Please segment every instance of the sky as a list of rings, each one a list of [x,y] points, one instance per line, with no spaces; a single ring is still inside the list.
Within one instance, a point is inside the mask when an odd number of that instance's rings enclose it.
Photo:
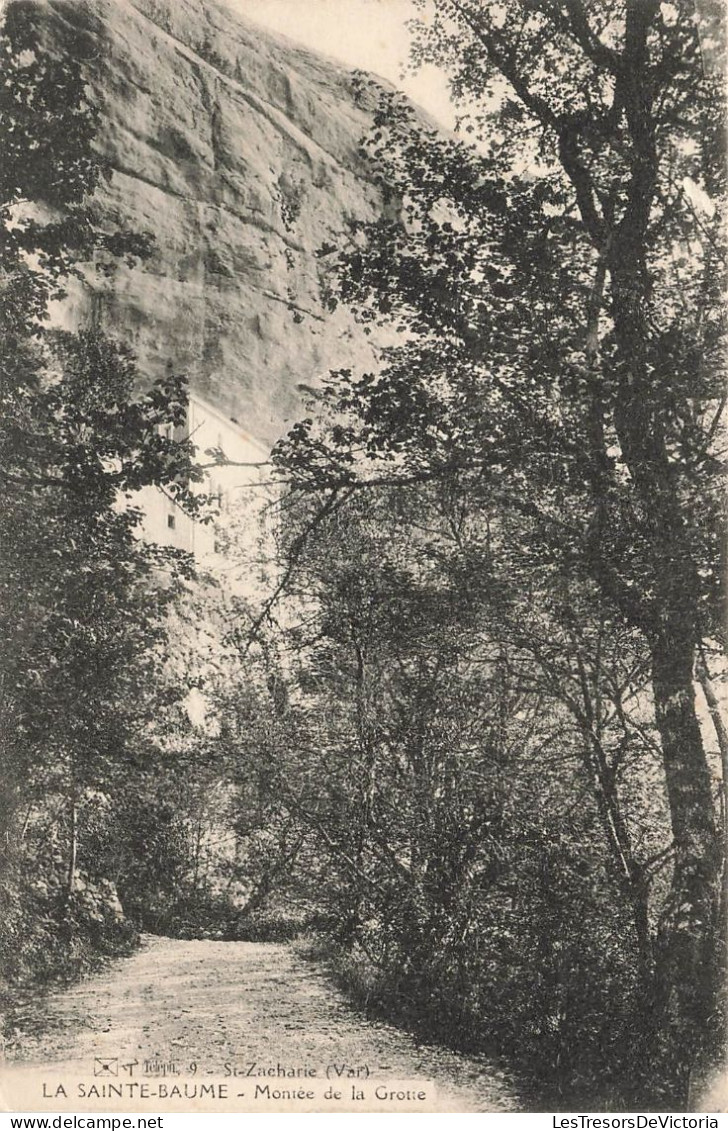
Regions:
[[[406,27],[406,20],[421,16],[411,0],[225,0],[227,6],[254,21],[324,54],[331,56],[351,67],[372,71],[389,80],[449,129],[455,124],[445,76],[431,65],[415,75],[402,73],[408,62],[410,35]]]

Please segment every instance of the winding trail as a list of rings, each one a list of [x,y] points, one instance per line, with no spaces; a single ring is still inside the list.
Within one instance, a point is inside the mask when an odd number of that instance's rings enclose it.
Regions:
[[[145,935],[142,948],[130,958],[114,961],[107,970],[67,990],[49,995],[33,1006],[33,1033],[20,1042],[4,1072],[0,1089],[5,1110],[133,1111],[190,1110],[264,1111],[283,1108],[294,1091],[293,1106],[298,1111],[345,1110],[486,1112],[527,1110],[505,1072],[482,1060],[421,1043],[391,1025],[366,1018],[351,1007],[323,973],[288,944],[175,940]],[[338,1101],[322,1094],[327,1090],[341,1093]],[[380,1098],[390,1090],[397,1096]]]

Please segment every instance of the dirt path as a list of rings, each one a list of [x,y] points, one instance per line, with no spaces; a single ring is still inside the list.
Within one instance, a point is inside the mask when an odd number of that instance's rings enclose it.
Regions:
[[[390,1025],[365,1018],[350,1007],[323,974],[287,944],[174,940],[148,936],[139,952],[69,990],[51,995],[39,1006],[38,1035],[22,1042],[3,1078],[3,1099],[14,1110],[154,1110],[163,1108],[160,1097],[181,1101],[176,1110],[227,1110],[268,1110],[290,1097],[279,1093],[301,1090],[294,1100],[298,1110],[524,1111],[505,1073],[479,1060],[422,1044]],[[420,1082],[395,1090],[398,1097],[382,1099],[382,1084],[393,1081]],[[16,1079],[24,1081],[23,1103],[18,1102]],[[340,1092],[339,1101],[321,1095],[328,1089]]]

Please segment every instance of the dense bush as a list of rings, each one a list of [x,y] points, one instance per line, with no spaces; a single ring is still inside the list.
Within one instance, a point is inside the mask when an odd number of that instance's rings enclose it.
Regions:
[[[26,860],[11,867],[5,867],[0,882],[0,985],[4,991],[25,984],[72,979],[94,967],[102,956],[129,954],[137,942],[137,931],[124,913],[112,883],[107,880],[91,880],[80,873],[76,889],[70,897],[62,865],[38,870],[38,862]]]
[[[456,1048],[508,1057],[524,1076],[531,1077],[545,1107],[572,1110],[585,1107],[619,1110],[644,1102],[645,1039],[642,989],[637,976],[637,946],[630,914],[604,869],[604,861],[569,834],[552,828],[549,838],[532,829],[509,854],[508,868],[494,885],[473,891],[455,916],[441,906],[416,907],[405,891],[378,906],[368,905],[369,919],[361,922],[355,935],[342,941],[331,929],[324,950],[340,983],[362,1007]]]
[[[662,783],[655,776],[651,725],[639,639],[591,604],[594,590],[574,580],[562,602],[544,593],[528,601],[513,598],[512,578],[530,583],[532,594],[544,575],[527,562],[516,531],[505,529],[499,545],[491,528],[488,549],[502,554],[504,575],[494,588],[493,569],[445,539],[453,503],[423,489],[410,496],[371,493],[356,500],[310,537],[298,563],[300,588],[309,601],[304,629],[289,629],[297,664],[289,672],[286,705],[265,755],[270,779],[306,834],[308,849],[297,859],[297,883],[316,883],[323,921],[341,983],[365,1006],[452,1046],[507,1056],[537,1083],[544,1106],[634,1107],[650,1103],[649,1068],[651,948],[669,848]],[[422,525],[443,537],[432,549],[416,543]],[[584,723],[596,702],[600,713],[598,733]]]

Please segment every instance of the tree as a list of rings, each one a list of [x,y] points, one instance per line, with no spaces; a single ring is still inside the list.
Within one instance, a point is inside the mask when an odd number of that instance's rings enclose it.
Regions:
[[[716,829],[712,778],[695,709],[694,661],[701,640],[722,637],[721,416],[725,402],[722,373],[722,233],[716,203],[723,190],[722,95],[718,78],[704,72],[693,5],[649,0],[536,0],[481,4],[470,0],[436,0],[433,17],[419,27],[414,59],[446,67],[455,94],[471,107],[464,120],[479,149],[436,137],[398,96],[386,96],[365,150],[397,216],[357,227],[351,247],[338,258],[332,298],[353,303],[363,321],[384,320],[408,334],[377,375],[339,374],[323,397],[343,418],[323,435],[305,421],[281,449],[281,459],[300,482],[349,493],[377,482],[453,482],[524,520],[535,551],[561,571],[593,585],[606,606],[645,642],[674,843],[670,892],[662,907],[652,982],[656,1069],[671,1100],[684,1103],[697,1053],[716,1024],[716,994],[725,961],[719,934],[721,849]]]
[[[92,146],[99,114],[89,102],[81,64],[70,51],[59,59],[43,49],[36,24],[37,9],[19,3],[8,6],[0,42],[5,67],[0,85],[0,126],[6,157],[0,177],[0,266],[2,342],[0,346],[0,457],[4,469],[1,482],[0,618],[5,642],[0,670],[3,787],[0,799],[4,861],[4,897],[11,903],[28,895],[22,872],[36,862],[44,887],[40,905],[27,904],[29,949],[50,915],[68,927],[66,942],[72,950],[75,932],[89,928],[87,894],[78,890],[81,871],[94,874],[93,858],[78,853],[87,840],[81,818],[86,807],[96,828],[103,810],[151,753],[144,744],[144,728],[155,708],[155,679],[162,665],[163,611],[173,591],[154,582],[158,569],[173,577],[190,568],[183,558],[141,542],[136,533],[141,516],[130,500],[140,487],[153,484],[170,492],[192,513],[203,504],[190,494],[190,482],[199,476],[192,463],[192,445],[167,440],[160,426],[185,422],[185,380],[171,376],[142,394],[140,376],[130,351],[94,332],[62,333],[47,326],[50,301],[63,297],[65,283],[93,253],[102,268],[112,271],[116,257],[146,255],[150,240],[128,232],[106,230],[97,218],[91,197],[104,170]]]
[[[358,489],[311,532],[322,503],[303,495],[298,515],[289,498],[287,531],[291,546],[298,548],[300,531],[309,531],[297,561],[288,629],[290,709],[304,713],[305,725],[268,755],[268,765],[285,767],[275,788],[316,848],[299,862],[299,874],[318,860],[321,893],[331,913],[331,928],[366,1002],[447,1042],[517,1056],[522,1071],[532,1070],[554,1102],[631,1104],[645,1095],[640,1060],[644,1045],[645,992],[649,985],[655,891],[662,896],[669,846],[654,734],[638,705],[644,682],[644,651],[631,631],[596,618],[585,588],[529,566],[523,525],[489,513],[477,495],[440,479],[433,483]]]

